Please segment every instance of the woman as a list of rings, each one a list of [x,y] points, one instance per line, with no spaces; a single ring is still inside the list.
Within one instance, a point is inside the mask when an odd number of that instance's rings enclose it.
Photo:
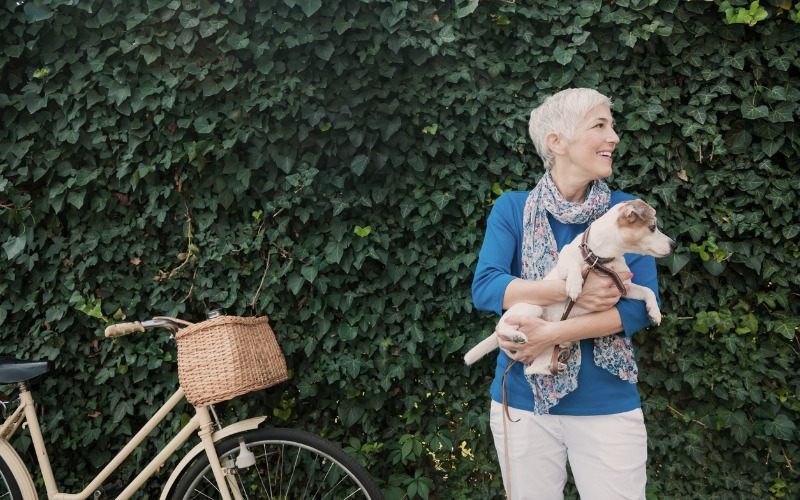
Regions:
[[[567,478],[566,465],[568,461],[582,499],[645,498],[647,446],[645,428],[636,384],[637,371],[629,336],[650,324],[643,302],[622,298],[611,278],[589,272],[577,305],[592,312],[560,322],[546,322],[534,317],[509,317],[506,322],[519,327],[529,340],[522,346],[501,338],[495,378],[491,388],[491,426],[508,497],[515,499],[561,499]],[[507,192],[497,199],[489,217],[473,284],[473,299],[477,309],[501,313],[517,302],[547,305],[567,301],[564,280],[541,280],[554,265],[558,251],[613,205],[635,198],[623,192],[610,192],[603,179],[611,175],[613,152],[620,139],[614,131],[609,99],[592,89],[567,89],[548,98],[530,114],[529,133],[547,170],[532,192]],[[531,362],[546,346],[578,340],[564,374],[524,376],[523,365]],[[626,260],[637,284],[650,287],[658,295],[654,258],[627,254]]]

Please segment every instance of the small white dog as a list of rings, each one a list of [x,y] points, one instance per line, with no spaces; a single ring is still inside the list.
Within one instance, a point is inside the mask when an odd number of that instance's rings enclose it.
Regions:
[[[544,279],[562,279],[566,281],[566,290],[570,300],[565,304],[542,306],[526,303],[518,303],[509,308],[499,322],[496,333],[492,334],[469,351],[465,356],[466,365],[470,365],[498,347],[497,333],[518,343],[524,343],[528,340],[515,326],[507,325],[503,320],[510,314],[534,315],[548,321],[559,321],[567,307],[579,297],[583,284],[582,268],[585,262],[592,268],[613,267],[617,273],[629,270],[622,255],[626,253],[634,253],[663,258],[675,249],[677,243],[657,229],[655,209],[639,199],[618,204],[590,225],[591,235],[589,240],[589,229],[562,249],[556,265]],[[648,315],[655,324],[659,324],[662,318],[654,292],[648,288],[627,281],[618,285],[625,294],[624,285],[629,285],[626,297],[645,301]],[[566,366],[553,356],[557,346],[551,346],[536,358],[533,364],[526,366],[524,370],[527,375],[560,373]],[[571,318],[589,312],[575,306],[570,313]],[[563,344],[557,347],[563,350],[572,344]]]

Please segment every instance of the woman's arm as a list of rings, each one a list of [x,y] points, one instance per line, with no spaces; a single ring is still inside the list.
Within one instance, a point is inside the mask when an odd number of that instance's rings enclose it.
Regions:
[[[535,281],[520,279],[515,279],[507,285],[503,301],[503,309],[507,310],[516,303],[529,303],[544,306],[568,301],[564,280],[541,280]],[[621,297],[621,293],[611,278],[598,272],[587,273],[581,293],[576,302],[577,306],[588,311],[604,311],[616,305]],[[631,273],[625,272],[620,275],[622,282],[630,279]]]
[[[516,278],[507,285],[503,299],[503,309],[506,310],[515,304],[520,303],[530,303],[544,306],[566,301],[567,299],[565,280],[541,280],[535,281]]]
[[[615,302],[616,306],[557,322],[547,322],[538,317],[514,315],[509,315],[501,320],[510,325],[518,325],[518,329],[526,335],[528,342],[524,345],[505,340],[502,336],[498,336],[500,347],[504,349],[511,358],[529,364],[548,346],[574,341],[611,335],[623,332],[628,336],[651,324],[643,301],[623,298],[621,301],[618,291],[615,299],[612,292],[611,300]],[[649,287],[658,295],[658,291],[655,261],[651,256],[631,255],[626,258],[631,270],[635,271],[632,281],[640,285]],[[610,279],[604,276],[595,276],[589,272],[584,288],[584,294],[589,289],[602,290],[604,283],[611,283]],[[606,285],[616,290],[615,285]],[[624,281],[627,276],[620,276]],[[583,293],[578,301],[580,304]]]
[[[504,296],[510,283],[518,279],[520,273],[519,264],[519,250],[521,243],[521,223],[523,206],[522,202],[524,194],[512,192],[501,195],[495,202],[487,220],[487,224],[472,285],[472,296],[474,305],[478,310],[494,312],[500,316],[505,308]]]
[[[537,356],[550,346],[568,342],[611,335],[615,334],[623,330],[622,320],[616,306],[604,311],[589,313],[562,321],[554,322],[547,322],[536,316],[516,315],[509,315],[502,320],[507,324],[518,326],[518,330],[525,334],[528,339],[526,344],[518,344],[498,335],[499,346],[506,351],[510,358],[530,365]]]

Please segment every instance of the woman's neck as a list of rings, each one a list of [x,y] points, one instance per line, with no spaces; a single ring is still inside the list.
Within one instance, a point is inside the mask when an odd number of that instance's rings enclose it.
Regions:
[[[589,183],[583,180],[574,179],[570,176],[566,175],[560,175],[555,169],[551,169],[551,176],[556,187],[561,194],[567,201],[572,202],[581,203],[585,200],[585,196],[589,185]]]

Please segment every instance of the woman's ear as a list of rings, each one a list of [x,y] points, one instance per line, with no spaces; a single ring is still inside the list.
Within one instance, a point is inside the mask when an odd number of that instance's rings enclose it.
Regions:
[[[546,143],[551,152],[555,155],[560,155],[565,153],[566,147],[561,135],[556,133],[552,132],[546,135]]]

